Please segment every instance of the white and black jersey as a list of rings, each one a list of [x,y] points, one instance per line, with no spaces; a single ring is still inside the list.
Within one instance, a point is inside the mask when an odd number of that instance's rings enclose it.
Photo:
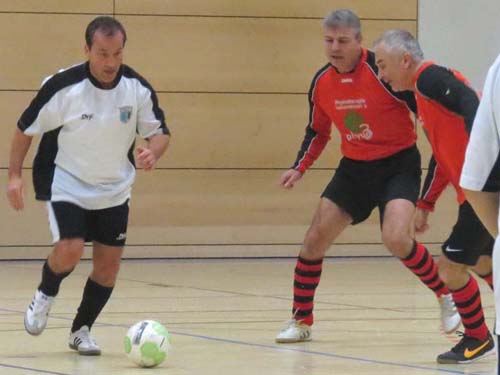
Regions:
[[[475,191],[500,192],[500,69],[500,54],[490,68],[486,78],[483,94],[473,125],[462,171],[460,185],[464,188]],[[493,253],[493,268],[496,315],[496,322],[500,321],[500,236],[496,237]],[[496,335],[500,335],[500,328],[497,323],[495,331]],[[497,228],[500,228],[500,211],[497,222]]]
[[[500,56],[498,56],[495,62],[490,68],[486,79],[482,97],[474,120],[466,153],[460,181],[460,186],[467,189],[475,191],[483,191],[496,192],[500,191]]]
[[[156,134],[169,134],[163,111],[159,107],[156,93],[146,80],[128,66],[123,64],[111,89],[104,89],[96,79],[91,76],[88,62],[72,67],[46,79],[37,95],[18,121],[18,127],[27,135],[43,134],[34,162],[33,171],[33,179],[37,200],[68,201],[87,209],[100,209],[119,205],[129,198],[132,184],[135,177],[135,167],[133,153],[136,133],[145,139]]]

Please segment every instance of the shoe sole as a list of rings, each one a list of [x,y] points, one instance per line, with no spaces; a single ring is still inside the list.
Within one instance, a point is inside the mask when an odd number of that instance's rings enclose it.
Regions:
[[[307,337],[309,338],[299,339],[294,339],[280,338],[276,338],[275,341],[277,343],[295,343],[312,341],[312,337]]]
[[[455,333],[453,332],[457,331],[461,324],[461,320],[459,320],[458,324],[452,329],[447,331],[447,330],[444,329],[442,325],[441,327],[444,333],[448,334]]]
[[[473,359],[464,361],[457,361],[449,360],[443,359],[445,360],[439,360],[441,359],[437,358],[437,363],[442,364],[468,364],[477,361],[495,353],[496,352],[495,348],[492,348],[492,349]]]
[[[68,344],[69,348],[78,352],[78,354],[86,356],[97,356],[101,355],[101,350],[97,350],[81,351],[77,349],[79,348],[74,345],[70,344]]]
[[[24,318],[24,323],[25,331],[29,334],[33,336],[37,336],[41,334],[45,328],[45,326],[39,331],[31,331],[28,327],[26,319],[26,314]]]

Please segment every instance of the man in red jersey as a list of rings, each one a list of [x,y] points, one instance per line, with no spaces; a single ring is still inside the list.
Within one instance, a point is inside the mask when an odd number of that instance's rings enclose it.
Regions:
[[[301,149],[292,168],[281,176],[280,183],[283,188],[290,190],[320,155],[330,138],[331,127],[333,122],[341,135],[341,149],[343,157],[334,176],[324,191],[298,257],[294,275],[294,293],[292,317],[276,337],[276,342],[285,343],[311,340],[311,327],[313,323],[313,301],[316,288],[319,284],[323,258],[329,246],[347,226],[360,223],[367,219],[374,208],[379,207],[381,221],[382,239],[386,247],[431,290],[435,293],[441,303],[441,315],[443,327],[449,333],[458,327],[460,320],[449,291],[437,274],[437,266],[426,248],[412,239],[410,232],[411,223],[420,187],[420,155],[415,145],[416,139],[415,127],[410,117],[410,109],[416,112],[414,96],[411,92],[395,93],[378,79],[374,54],[361,46],[361,25],[358,17],[351,10],[336,10],[323,20],[325,52],[329,62],[314,76],[309,93],[310,115]]]
[[[494,351],[494,342],[485,323],[478,285],[474,277],[467,270],[476,264],[481,255],[492,253],[493,239],[482,224],[465,198],[459,182],[470,131],[479,103],[479,97],[461,74],[453,70],[423,60],[423,53],[417,41],[407,30],[388,30],[376,41],[374,46],[380,78],[391,85],[395,91],[410,90],[414,92],[418,108],[418,113],[432,148],[434,160],[431,160],[431,169],[416,218],[416,230],[421,232],[427,228],[427,217],[435,201],[448,182],[456,189],[459,206],[458,219],[449,237],[442,246],[443,254],[439,261],[439,274],[452,294],[465,329],[462,339],[455,347],[437,357],[438,363],[469,363]],[[475,269],[476,273],[491,279],[491,257],[483,257],[483,261]]]

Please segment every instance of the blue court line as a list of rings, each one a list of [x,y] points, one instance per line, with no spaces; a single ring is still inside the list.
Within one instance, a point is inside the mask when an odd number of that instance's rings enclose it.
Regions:
[[[169,330],[172,335],[177,335],[212,341],[238,345],[256,348],[260,348],[269,349],[277,351],[293,352],[321,356],[335,359],[339,359],[370,364],[374,364],[395,367],[417,369],[427,371],[432,371],[441,373],[470,375],[485,375],[484,372],[469,372],[468,369],[458,370],[435,367],[416,365],[394,362],[378,360],[374,359],[337,354],[333,353],[310,350],[299,348],[293,348],[275,345],[271,345],[254,343],[237,340],[201,335]],[[95,326],[106,327],[115,327],[128,329],[130,325],[123,324],[101,323],[96,322]],[[24,312],[0,307],[0,311],[15,312],[15,313],[24,314]],[[62,317],[52,316],[53,319],[70,321],[73,319]],[[71,375],[61,373],[45,371],[43,373],[62,375]],[[0,367],[3,366],[0,362]],[[41,371],[39,370],[31,370],[34,371]]]
[[[253,343],[236,340],[220,338],[208,336],[178,332],[174,331],[170,331],[172,334],[177,335],[190,337],[219,342],[234,344],[252,347],[270,349],[278,351],[296,352],[305,354],[309,354],[327,357],[371,364],[387,365],[387,366],[407,368],[418,369],[427,371],[431,371],[454,374],[477,375],[484,375],[483,371],[480,373],[470,372],[467,370],[463,371],[433,367],[415,365],[393,362],[377,360],[360,357],[356,357],[325,352],[316,351],[298,348],[293,348],[274,345],[270,345]]]
[[[271,349],[277,351],[295,352],[299,353],[315,355],[331,358],[347,360],[357,362],[362,362],[370,364],[386,365],[386,366],[407,368],[418,369],[426,371],[433,371],[443,373],[469,375],[485,375],[484,372],[470,372],[466,369],[462,371],[435,367],[416,365],[378,360],[367,358],[342,355],[333,353],[316,351],[299,348],[292,348],[279,345],[271,345],[254,343],[236,340],[203,335],[193,334],[182,332],[168,330],[172,335],[176,335],[189,337],[212,341],[258,348]],[[106,327],[118,327],[129,328],[129,325],[119,324],[100,323],[99,326]]]
[[[9,365],[1,363],[0,362],[0,367],[11,368],[13,369],[24,370],[40,373],[46,374],[61,375],[72,375],[68,373],[55,372],[55,371],[42,370],[33,368],[19,366]]]

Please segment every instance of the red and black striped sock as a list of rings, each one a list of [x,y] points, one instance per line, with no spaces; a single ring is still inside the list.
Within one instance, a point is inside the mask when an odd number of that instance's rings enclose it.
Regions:
[[[313,325],[313,302],[316,288],[319,283],[321,275],[323,259],[317,260],[307,260],[299,256],[297,260],[294,276],[294,296],[292,313],[295,319],[309,325]]]
[[[454,301],[458,311],[462,319],[462,322],[465,329],[465,334],[482,340],[486,340],[488,336],[488,329],[485,322],[481,301],[480,293],[477,282],[474,277],[470,276],[470,279],[464,287],[456,291],[452,291]]]
[[[412,250],[407,258],[402,259],[403,264],[409,269],[430,289],[439,297],[444,294],[448,294],[450,292],[441,279],[438,274],[438,270],[437,265],[429,251],[420,243],[415,241]]]
[[[478,274],[478,276],[485,280],[491,289],[492,290],[494,289],[493,284],[493,275],[491,271],[489,274],[483,276]]]

